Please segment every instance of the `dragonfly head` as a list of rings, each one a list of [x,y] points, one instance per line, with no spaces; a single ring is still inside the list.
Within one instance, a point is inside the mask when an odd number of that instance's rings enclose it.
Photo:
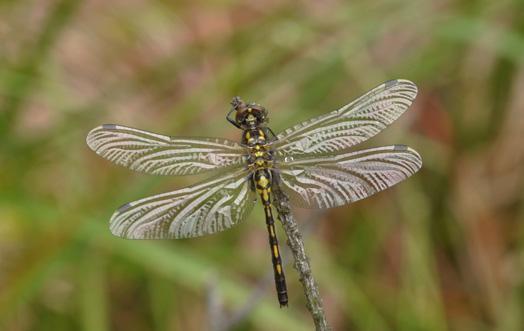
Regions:
[[[267,122],[267,110],[260,105],[253,103],[246,103],[238,97],[234,97],[231,103],[233,109],[236,113],[235,118],[235,122],[237,126],[243,129],[247,129],[256,127]]]

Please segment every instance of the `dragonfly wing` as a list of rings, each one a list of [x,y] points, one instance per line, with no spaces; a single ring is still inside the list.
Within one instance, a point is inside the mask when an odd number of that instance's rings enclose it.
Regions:
[[[257,198],[250,186],[250,172],[244,169],[210,181],[174,191],[146,198],[125,204],[114,213],[110,221],[110,228],[112,233],[117,236],[130,239],[175,239],[201,236],[221,231],[229,228],[243,220],[250,212]]]
[[[420,156],[416,151],[404,145],[395,145],[370,149],[328,157],[309,158],[285,163],[278,164],[279,183],[281,188],[289,197],[292,204],[306,208],[329,208],[344,205],[367,197],[394,185],[407,178],[419,170],[422,164]]]
[[[364,141],[378,133],[395,120],[410,106],[417,93],[417,88],[415,84],[407,80],[398,79],[386,82],[370,91],[356,100],[337,110],[301,123],[277,135],[278,140],[274,144],[274,149],[279,157],[299,157],[305,154],[323,154],[343,150]]]
[[[99,155],[115,163],[140,172],[158,175],[185,175],[201,173],[207,171],[243,164],[245,160],[246,150],[238,143],[224,139],[212,138],[181,138],[162,135],[123,126],[111,124],[105,124],[94,129],[89,133],[86,140],[89,147]]]

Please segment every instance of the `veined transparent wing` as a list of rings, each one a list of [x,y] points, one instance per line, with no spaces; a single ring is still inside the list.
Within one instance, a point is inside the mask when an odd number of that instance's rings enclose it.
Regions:
[[[113,124],[105,124],[94,129],[89,133],[86,140],[89,147],[99,155],[115,163],[140,172],[158,175],[188,175],[238,165],[245,164],[246,151],[244,147],[235,142],[224,139],[212,138],[183,138],[166,136],[141,130]]]
[[[337,151],[342,151],[352,146],[364,141],[378,133],[395,120],[410,106],[417,94],[417,88],[415,84],[407,80],[398,79],[386,82],[370,91],[351,103],[337,110],[303,122],[277,135],[278,140],[273,143],[274,149],[278,157],[301,157],[313,154],[319,155]]]
[[[407,178],[419,170],[422,164],[420,156],[416,151],[404,145],[394,145],[341,154],[334,156],[326,156],[305,158],[289,162],[282,162],[277,165],[280,187],[289,197],[292,204],[306,208],[329,208],[344,205],[367,197],[394,185]]]
[[[230,228],[245,218],[250,212],[256,200],[256,194],[250,189],[249,172],[246,168],[234,173],[199,184],[167,193],[153,196],[125,204],[114,213],[110,221],[110,228],[112,233],[117,236],[130,239],[174,239],[196,237],[221,231]]]

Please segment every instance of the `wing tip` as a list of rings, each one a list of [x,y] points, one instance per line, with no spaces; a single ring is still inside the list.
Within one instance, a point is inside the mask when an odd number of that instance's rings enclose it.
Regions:
[[[91,130],[90,130],[86,136],[86,143],[90,149],[91,149],[96,152],[96,148],[94,134],[95,136],[96,131],[100,129],[102,127],[98,126]]]
[[[414,149],[404,144],[396,144],[390,147],[393,151],[398,152],[407,153],[413,156],[416,160],[416,169],[414,173],[421,169],[422,165],[423,164],[421,155]]]
[[[114,229],[115,228],[110,226],[109,229],[112,235],[115,237],[123,239],[130,239],[121,234],[122,233]]]
[[[114,130],[118,129],[119,126],[116,124],[102,124],[90,130],[86,136],[86,143],[89,147],[91,149],[96,152],[97,152],[98,146],[96,143],[97,138],[96,137],[96,133],[100,131],[101,130]]]
[[[388,89],[397,86],[402,86],[405,88],[409,89],[412,95],[412,99],[414,99],[418,93],[418,88],[416,84],[412,81],[407,79],[398,78],[400,79],[395,79],[389,80],[383,83],[384,85],[384,89]]]
[[[423,163],[421,155],[414,149],[408,146],[406,146],[406,151],[413,155],[417,160],[417,167],[416,171],[420,170],[422,166]]]
[[[126,210],[129,209],[130,203],[126,203],[117,209],[113,214],[110,219],[109,224],[109,229],[112,235],[119,238],[126,239],[130,239],[122,230],[120,225],[119,224],[118,217],[120,216],[121,212]]]
[[[418,93],[418,88],[416,84],[412,81],[407,79],[397,79],[396,81],[406,87],[408,87],[411,89],[414,96],[413,99]]]

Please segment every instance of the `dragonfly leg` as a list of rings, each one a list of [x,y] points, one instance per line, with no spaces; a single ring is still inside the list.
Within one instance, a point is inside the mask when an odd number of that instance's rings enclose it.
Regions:
[[[277,136],[276,135],[271,128],[268,127],[266,128],[268,133],[269,133],[268,136],[269,137],[268,141],[274,141],[278,140]]]
[[[231,118],[231,113],[237,110],[234,109],[234,108],[230,110],[226,116],[226,120],[232,124],[236,127],[240,129],[241,128],[235,120]]]

